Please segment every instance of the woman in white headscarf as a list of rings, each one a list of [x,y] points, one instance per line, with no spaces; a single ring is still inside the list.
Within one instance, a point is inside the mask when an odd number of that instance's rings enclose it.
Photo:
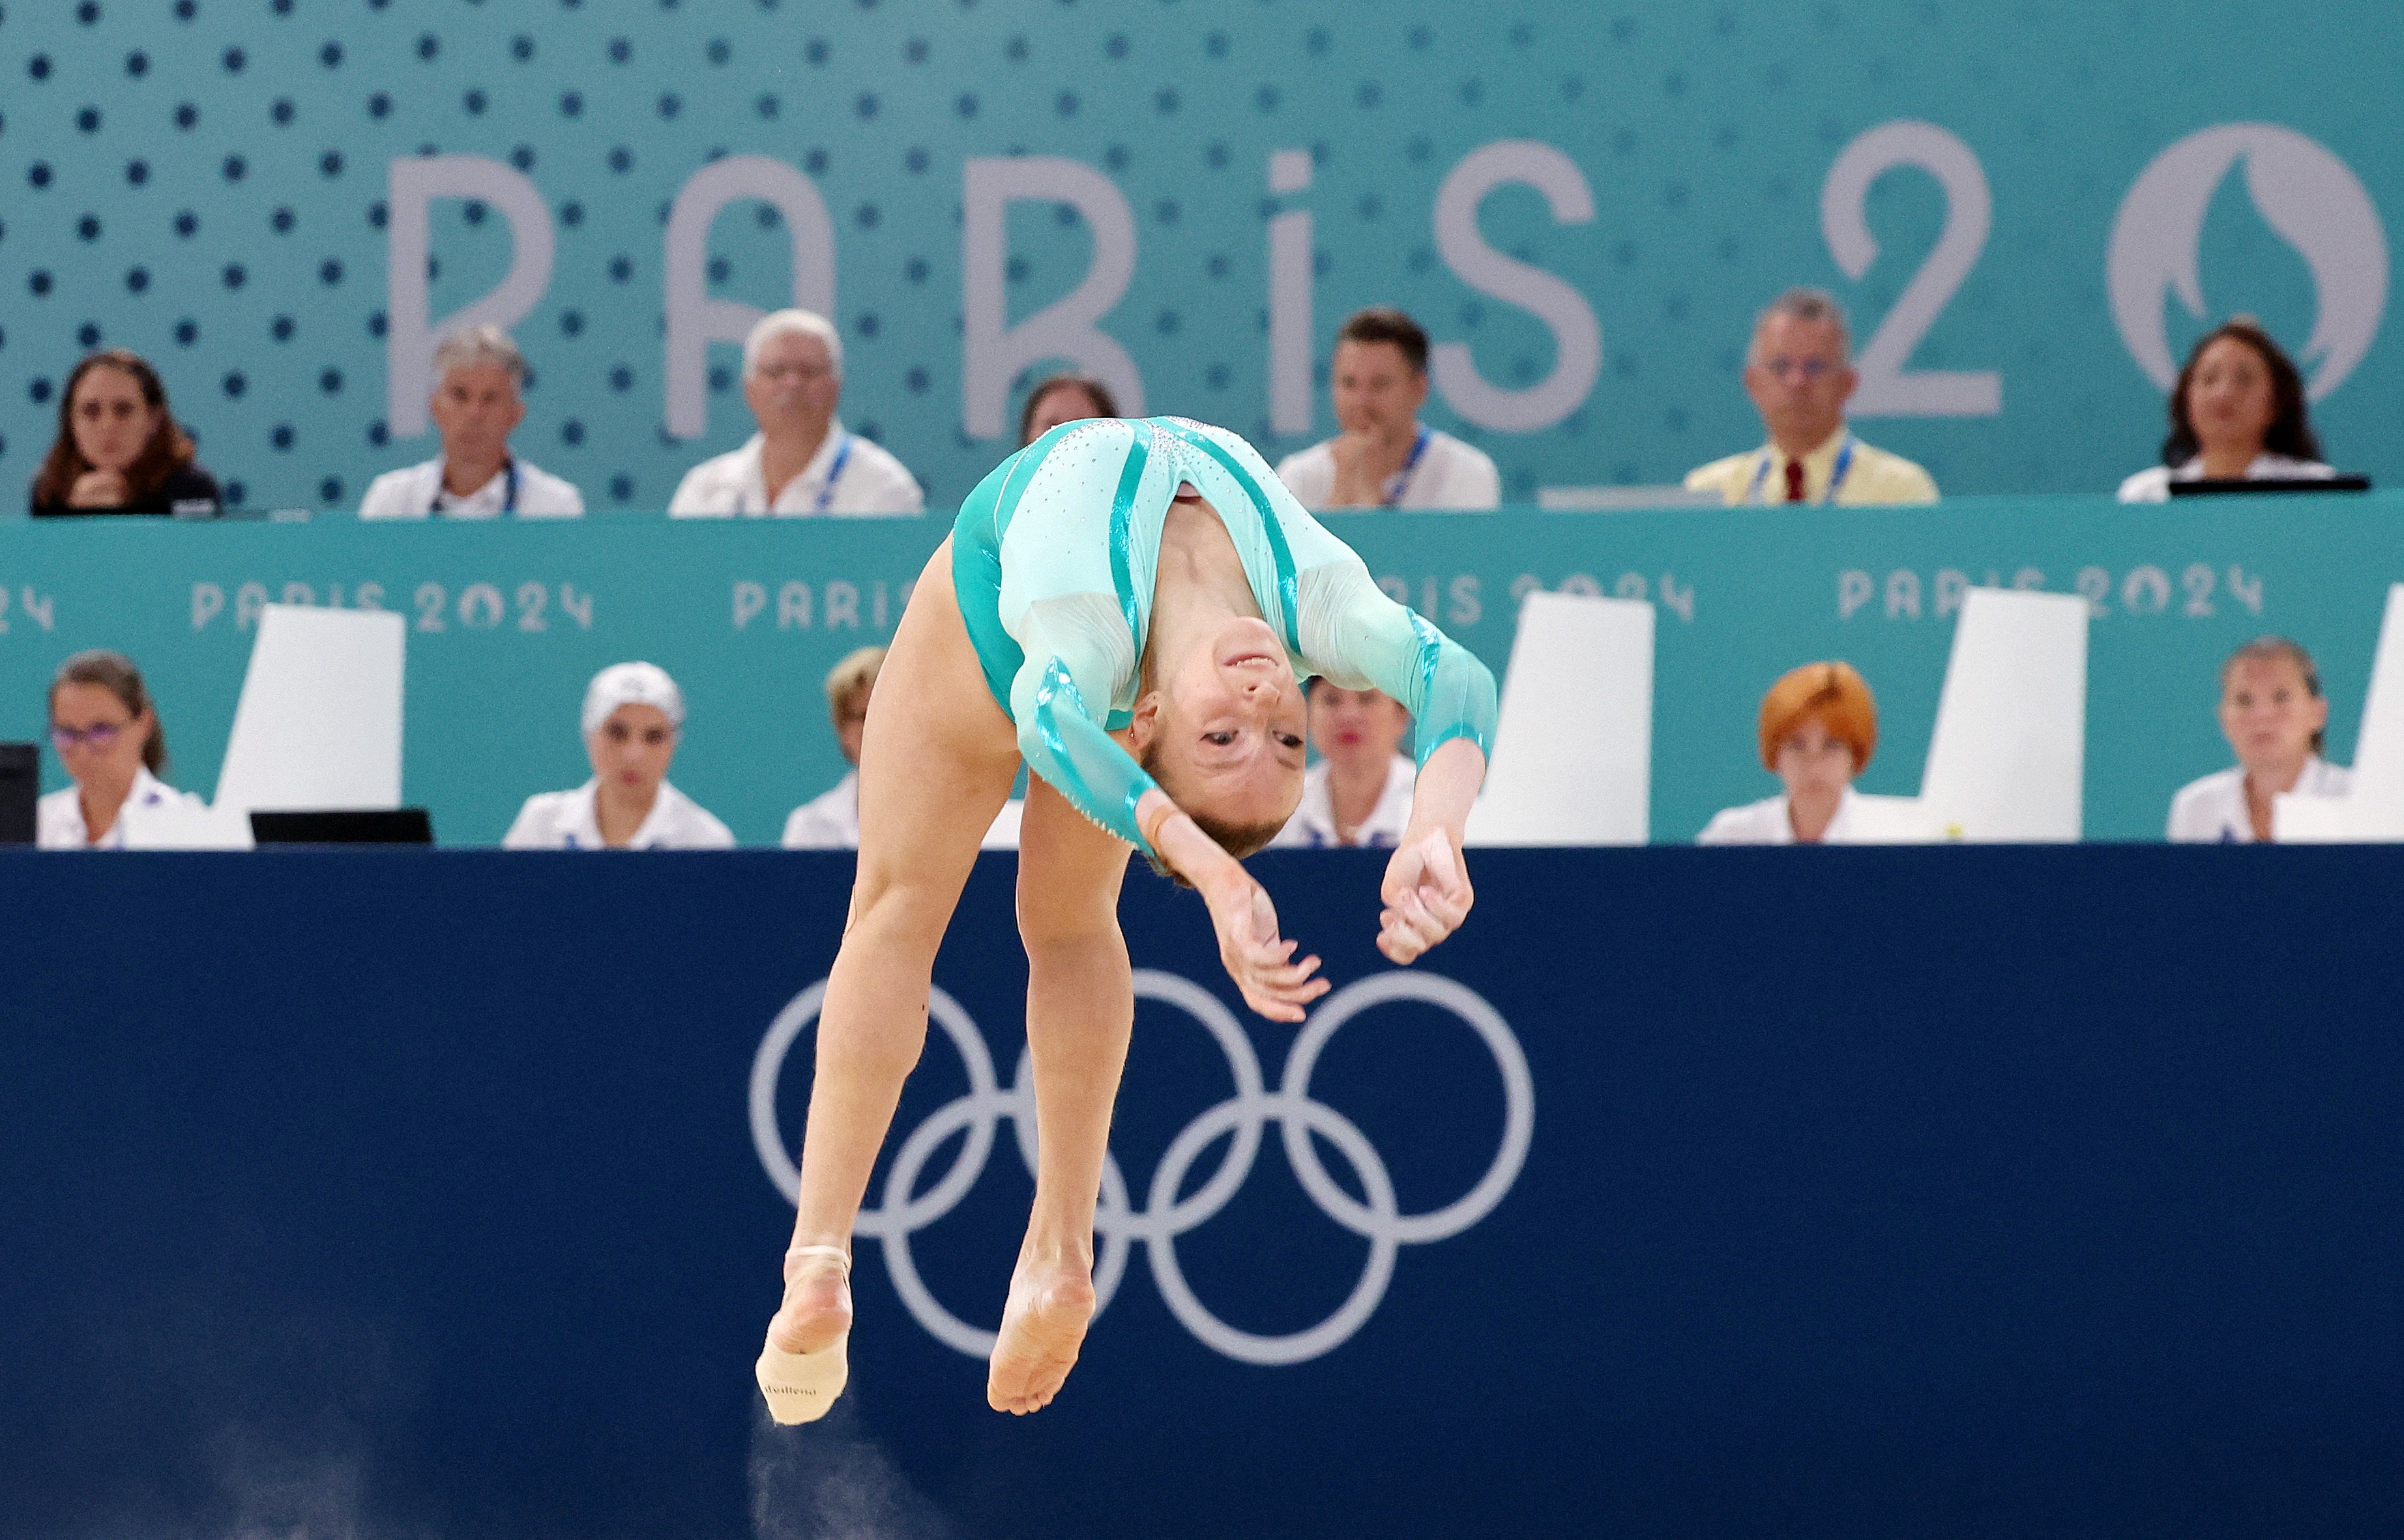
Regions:
[[[631,661],[603,669],[589,685],[580,723],[594,775],[578,789],[530,796],[503,840],[503,848],[517,850],[600,849],[670,850],[731,848],[736,842],[728,828],[664,779],[679,738],[686,709],[679,688],[665,672],[648,662]]]

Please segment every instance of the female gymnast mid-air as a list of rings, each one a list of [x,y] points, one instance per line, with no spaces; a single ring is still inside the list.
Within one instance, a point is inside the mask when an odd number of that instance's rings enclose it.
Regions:
[[[1030,967],[1026,1018],[1040,1133],[1034,1203],[989,1368],[989,1404],[1020,1415],[1049,1404],[1075,1362],[1095,1302],[1093,1229],[1111,1112],[1132,1032],[1132,967],[1115,913],[1131,845],[1206,901],[1224,966],[1254,1011],[1291,1023],[1330,986],[1279,932],[1272,903],[1238,860],[1267,843],[1298,804],[1305,766],[1304,674],[1388,693],[1413,713],[1420,768],[1408,829],[1384,873],[1379,950],[1406,964],[1459,927],[1474,901],[1461,852],[1462,828],[1486,769],[1497,702],[1492,674],[1475,658],[1377,589],[1359,557],[1298,506],[1251,446],[1228,431],[1175,419],[1084,421],[1057,427],[1002,463],[975,490],[914,589],[871,701],[860,767],[860,849],[848,920],[824,997],[783,1297],[756,1371],[773,1417],[790,1424],[823,1416],[846,1382],[851,1232],[879,1149],[925,1039],[932,964],[984,835],[1009,795],[1022,756],[1031,771],[1018,853],[1017,920]]]

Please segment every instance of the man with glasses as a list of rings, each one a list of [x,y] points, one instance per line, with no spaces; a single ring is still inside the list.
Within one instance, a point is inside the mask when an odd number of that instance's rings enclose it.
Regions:
[[[842,389],[842,342],[836,329],[824,316],[793,308],[768,314],[754,326],[745,341],[743,389],[760,430],[741,448],[696,465],[682,479],[667,509],[675,517],[850,515],[917,515],[925,508],[922,490],[910,472],[882,447],[847,432],[835,415]]]
[[[1939,497],[1934,479],[1919,465],[1865,444],[1847,427],[1843,409],[1858,380],[1850,361],[1845,315],[1830,296],[1820,290],[1796,287],[1781,296],[1758,316],[1742,381],[1770,436],[1767,445],[1711,463],[1689,473],[1684,483],[1688,490],[1716,493],[1729,505],[1779,503],[1851,505],[1931,503]]]

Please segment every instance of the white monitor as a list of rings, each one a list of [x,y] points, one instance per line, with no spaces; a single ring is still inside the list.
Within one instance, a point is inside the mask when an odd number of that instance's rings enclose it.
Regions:
[[[390,810],[400,806],[404,618],[397,613],[271,604],[264,606],[215,798],[216,809],[235,811]]]

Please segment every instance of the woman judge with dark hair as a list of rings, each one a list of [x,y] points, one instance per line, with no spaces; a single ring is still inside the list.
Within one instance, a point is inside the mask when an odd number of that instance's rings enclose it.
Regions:
[[[2310,423],[2303,382],[2295,365],[2254,318],[2239,315],[2203,338],[2192,351],[2169,398],[2171,430],[2161,449],[2162,464],[2127,478],[2117,492],[2120,502],[2165,502],[2173,482],[2203,479],[2325,479],[2336,473],[2320,460],[2320,447]]]
[[[75,368],[60,398],[58,435],[31,488],[31,511],[38,516],[98,513],[214,515],[221,506],[217,482],[194,461],[194,442],[172,416],[161,380],[149,363],[126,349],[112,349],[88,356]]]
[[[1031,390],[1022,409],[1020,447],[1027,447],[1053,428],[1072,422],[1119,416],[1117,405],[1108,387],[1096,378],[1075,374],[1058,374],[1043,380]]]

